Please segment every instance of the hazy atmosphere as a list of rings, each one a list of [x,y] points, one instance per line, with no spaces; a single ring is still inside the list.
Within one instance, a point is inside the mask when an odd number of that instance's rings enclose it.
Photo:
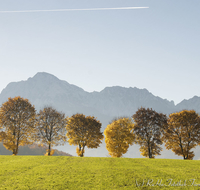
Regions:
[[[38,0],[30,1],[20,0],[16,1],[12,0],[0,0],[0,61],[1,65],[0,74],[0,92],[9,83],[15,81],[27,80],[27,78],[32,77],[38,72],[47,72],[56,76],[60,79],[76,85],[89,92],[96,91],[100,91],[107,86],[116,86],[145,88],[155,95],[170,100],[174,100],[176,104],[185,99],[189,99],[196,95],[200,97],[200,87],[198,84],[200,77],[199,73],[200,67],[200,16],[199,12],[200,8],[200,1],[172,0],[103,0],[99,1],[93,0]],[[122,7],[147,7],[138,9],[126,9]]]

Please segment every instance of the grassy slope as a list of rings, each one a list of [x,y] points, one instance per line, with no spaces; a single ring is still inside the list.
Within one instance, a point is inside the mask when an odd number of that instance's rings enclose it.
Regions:
[[[56,157],[36,156],[0,156],[0,164],[1,168],[0,173],[0,189],[36,189],[40,190],[47,189],[62,189],[60,190],[70,189],[144,189],[198,189],[198,187],[172,187],[146,186],[148,179],[153,179],[155,183],[162,178],[162,184],[168,184],[167,179],[173,179],[172,183],[187,180],[187,184],[188,185],[192,184],[188,180],[195,179],[195,183],[200,184],[200,161],[187,161],[181,160],[159,159],[140,159],[118,158],[94,158],[87,157],[83,158],[75,157],[64,157],[60,156]],[[142,187],[136,187],[136,180],[140,184],[144,178],[146,184]]]

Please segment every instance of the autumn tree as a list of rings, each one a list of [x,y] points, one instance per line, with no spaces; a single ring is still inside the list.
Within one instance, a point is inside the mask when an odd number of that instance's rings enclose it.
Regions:
[[[95,117],[91,116],[86,116],[82,114],[76,114],[69,117],[67,119],[67,124],[66,126],[67,132],[66,136],[68,137],[68,141],[70,145],[78,145],[77,149],[76,150],[78,156],[82,157],[84,156],[85,148],[85,147],[90,148],[95,148],[99,147],[100,143],[102,143],[103,137],[103,135],[101,131],[101,123]]]
[[[65,127],[66,125],[66,121],[65,114],[62,113],[51,107],[45,107],[44,109],[39,111],[36,118],[36,122],[37,134],[36,138],[40,145],[46,145],[48,148],[46,154],[47,156],[53,155],[54,151],[52,149],[53,146],[61,145],[67,140],[66,135],[66,131]]]
[[[4,147],[9,150],[13,152],[13,155],[17,155],[19,147],[20,146],[22,146],[33,143],[33,138],[32,138],[35,131],[34,125],[35,123],[35,109],[28,100],[18,96],[18,97],[13,98],[9,98],[7,102],[3,103],[1,107],[0,108],[0,125],[2,129],[1,133],[0,134],[0,138],[3,142]]]
[[[133,133],[133,128],[134,126],[132,120],[129,118],[120,118],[112,121],[113,122],[109,124],[104,131],[106,146],[107,149],[109,153],[112,157],[120,157],[127,152],[130,144],[131,146],[134,141],[135,137]]]
[[[193,151],[190,150],[194,148],[198,145],[198,144],[200,140],[200,118],[198,114],[193,110],[187,111],[189,110],[183,110],[183,111],[175,113],[170,114],[168,120],[168,127],[165,128],[164,133],[163,139],[165,143],[165,145],[168,150],[171,149],[176,155],[183,156],[183,159],[193,159],[194,155]]]
[[[140,145],[140,151],[142,152],[141,155],[146,157],[153,158],[157,155],[160,155],[162,142],[161,136],[162,137],[163,128],[167,125],[167,116],[161,113],[157,113],[157,112],[151,109],[140,108],[132,117],[134,120],[134,131],[136,139],[136,143]]]

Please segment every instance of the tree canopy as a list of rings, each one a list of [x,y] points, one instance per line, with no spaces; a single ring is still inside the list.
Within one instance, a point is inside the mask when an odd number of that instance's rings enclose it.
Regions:
[[[183,110],[183,111],[175,113],[170,114],[168,120],[168,126],[165,128],[163,138],[165,145],[167,149],[172,149],[172,150],[176,155],[183,156],[183,159],[193,159],[194,155],[193,151],[190,150],[194,148],[199,144],[200,140],[200,118],[198,114],[193,110]]]
[[[157,112],[151,109],[140,108],[136,113],[132,116],[134,120],[134,131],[136,139],[136,143],[140,145],[140,150],[142,153],[140,154],[146,157],[153,158],[157,155],[160,155],[160,152],[162,149],[160,145],[162,145],[162,141],[161,136],[162,138],[163,127],[167,125],[167,116],[161,113],[157,113]]]
[[[54,151],[53,152],[52,147],[57,145],[61,145],[67,140],[66,135],[66,131],[65,127],[66,125],[66,121],[65,114],[62,113],[51,107],[46,107],[42,110],[40,110],[40,111],[37,115],[36,123],[37,129],[37,135],[36,137],[39,144],[48,146],[48,148],[46,154],[47,156],[53,155]]]
[[[9,98],[7,102],[3,103],[0,109],[0,125],[2,129],[0,138],[3,142],[4,147],[9,150],[13,152],[13,155],[17,155],[19,146],[22,146],[27,144],[31,144],[33,141],[33,135],[35,132],[35,126],[34,128],[35,120],[35,109],[28,100],[18,96],[19,97]]]
[[[133,126],[134,126],[131,119],[129,118],[120,118],[113,121],[112,122],[112,123],[108,125],[104,131],[106,146],[107,149],[109,153],[112,157],[120,157],[127,152],[130,144],[131,146],[133,142],[135,138],[135,137],[133,133]]]
[[[53,155],[54,151],[51,147],[59,145],[63,145],[67,140],[70,145],[78,145],[76,151],[78,156],[83,157],[85,152],[85,148],[98,148],[102,142],[104,137],[101,131],[101,123],[93,116],[87,116],[78,113],[66,118],[64,113],[58,111],[51,107],[45,107],[36,114],[35,108],[28,100],[18,96],[19,97],[10,98],[0,106],[0,140],[5,148],[12,151],[13,155],[18,155],[19,146],[29,145],[34,142],[39,145],[47,147],[46,155]],[[146,157],[153,158],[162,151],[161,145],[164,141],[166,149],[171,149],[176,155],[181,156],[185,159],[193,159],[194,155],[193,149],[198,145],[200,145],[200,116],[193,110],[185,110],[170,114],[168,118],[165,114],[159,113],[149,108],[141,108],[130,118],[122,117],[114,120],[108,125],[104,131],[106,147],[109,153],[113,157],[120,157],[127,152],[129,146],[135,143],[140,145],[141,155]]]
[[[67,125],[66,125],[68,141],[70,145],[78,145],[77,149],[76,150],[78,156],[82,157],[84,156],[85,148],[85,147],[90,148],[95,148],[99,147],[100,143],[102,143],[103,137],[103,135],[101,131],[101,123],[97,119],[92,116],[86,116],[82,114],[76,114],[72,116],[67,118]]]

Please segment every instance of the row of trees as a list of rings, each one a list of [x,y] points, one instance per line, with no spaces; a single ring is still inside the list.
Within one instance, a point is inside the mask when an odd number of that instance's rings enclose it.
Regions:
[[[194,111],[184,110],[180,112],[170,114],[168,118],[165,114],[159,113],[151,109],[140,108],[131,118],[119,118],[114,120],[108,125],[104,131],[104,137],[101,131],[101,123],[92,116],[86,116],[82,114],[77,114],[66,118],[64,114],[50,107],[46,107],[37,113],[35,109],[28,100],[20,97],[13,98],[9,98],[7,102],[3,103],[0,109],[0,140],[7,149],[13,152],[13,156],[18,153],[19,146],[35,143],[42,146],[44,145],[48,146],[46,153],[46,155],[53,155],[54,152],[52,146],[61,145],[68,141],[69,145],[78,145],[76,151],[78,156],[84,157],[85,147],[92,148],[97,148],[101,144],[105,135],[106,148],[112,157],[120,157],[125,153],[126,153],[130,145],[139,144],[141,153],[145,157],[153,158],[162,151],[161,146],[164,142],[167,149],[171,149],[175,154],[183,156],[184,159],[193,159],[194,154],[191,150],[200,144],[200,116]]]
[[[105,137],[106,147],[112,157],[121,157],[125,153],[126,153],[130,145],[134,143],[140,145],[140,150],[142,155],[146,157],[153,158],[157,155],[159,155],[162,150],[161,146],[164,142],[167,149],[171,149],[176,155],[183,156],[183,159],[193,159],[194,155],[193,151],[190,151],[198,145],[200,145],[200,117],[194,110],[188,111],[189,110],[184,110],[180,112],[170,114],[168,118],[165,114],[159,113],[151,109],[140,108],[132,117],[132,119],[128,118],[120,118],[115,120],[110,124],[107,127],[104,132]]]
[[[9,98],[7,102],[3,103],[0,109],[0,141],[2,141],[5,148],[12,151],[13,155],[17,155],[19,147],[20,146],[36,143],[41,146],[45,145],[48,146],[46,153],[47,156],[53,155],[54,151],[51,147],[64,144],[68,139],[69,145],[78,145],[77,150],[77,154],[82,157],[84,154],[85,147],[92,148],[97,148],[103,139],[103,133],[101,133],[101,123],[91,116],[86,117],[82,114],[77,114],[66,118],[64,114],[56,110],[51,107],[46,107],[37,114],[35,109],[28,100],[20,97],[13,98]]]

